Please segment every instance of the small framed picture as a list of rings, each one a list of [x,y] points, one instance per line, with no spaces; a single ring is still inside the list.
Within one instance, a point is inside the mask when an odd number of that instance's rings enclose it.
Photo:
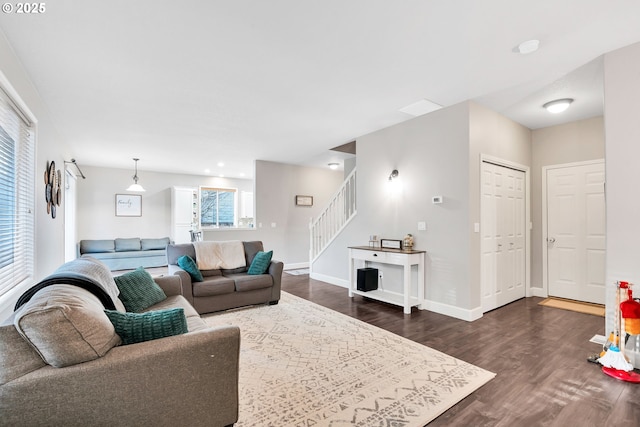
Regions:
[[[394,249],[402,249],[402,240],[384,239],[380,240],[381,244],[381,248]]]
[[[298,206],[313,206],[313,196],[297,195],[296,194],[295,203]]]
[[[115,216],[132,217],[141,217],[141,201],[142,195],[119,194],[115,194]]]

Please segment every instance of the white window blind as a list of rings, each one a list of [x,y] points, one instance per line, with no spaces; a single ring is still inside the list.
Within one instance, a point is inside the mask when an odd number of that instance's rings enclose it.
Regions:
[[[33,125],[4,91],[0,90],[0,296],[20,284],[33,280],[34,272],[34,243],[35,227],[34,216],[35,142]]]

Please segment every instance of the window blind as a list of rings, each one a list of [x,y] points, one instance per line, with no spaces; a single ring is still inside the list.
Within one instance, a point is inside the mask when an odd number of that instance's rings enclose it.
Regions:
[[[16,286],[33,279],[35,248],[34,242],[35,228],[34,212],[35,172],[35,142],[33,125],[4,91],[0,90],[0,296]]]

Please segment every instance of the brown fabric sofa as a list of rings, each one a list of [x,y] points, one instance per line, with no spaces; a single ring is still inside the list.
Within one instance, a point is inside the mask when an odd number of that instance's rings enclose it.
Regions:
[[[209,270],[200,270],[205,280],[201,282],[194,282],[189,274],[177,265],[180,256],[187,255],[197,262],[195,249],[192,243],[182,244],[168,244],[167,249],[167,258],[169,274],[177,275],[181,278],[183,295],[194,307],[199,314],[208,313],[255,304],[277,304],[280,298],[283,262],[272,260],[265,274],[259,275],[249,275],[247,272],[257,252],[265,250],[261,241],[248,241],[242,243],[244,247],[246,266],[230,270],[221,269]]]
[[[21,336],[13,321],[20,318],[20,310],[0,326],[0,426],[28,425],[101,426],[136,426],[143,425],[166,426],[184,425],[195,426],[228,426],[238,420],[238,373],[240,330],[233,326],[210,328],[182,295],[182,285],[178,276],[173,275],[154,279],[167,295],[166,299],[150,307],[146,311],[179,307],[184,308],[189,333],[127,345],[117,345],[120,341],[108,320],[105,328],[103,307],[98,298],[85,289],[69,285],[54,285],[40,289],[33,299],[60,298],[60,294],[69,295],[72,301],[60,310],[68,317],[77,317],[79,324],[90,325],[87,335],[78,336],[66,348],[85,346],[91,352],[97,346],[85,345],[99,334],[108,335],[98,353],[90,356],[87,361],[63,367],[55,367],[44,362],[41,349]],[[57,323],[49,321],[44,331],[57,330]],[[54,336],[52,346],[60,345],[60,340],[67,339],[66,335],[59,340]],[[117,300],[116,308],[123,305]]]

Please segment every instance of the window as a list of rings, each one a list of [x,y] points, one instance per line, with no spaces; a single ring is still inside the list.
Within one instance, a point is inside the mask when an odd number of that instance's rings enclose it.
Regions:
[[[23,283],[30,281],[34,274],[34,236],[35,232],[33,208],[34,204],[35,148],[33,125],[31,121],[3,90],[0,90],[0,295]],[[0,86],[7,86],[3,75],[1,76]]]
[[[236,198],[237,190],[233,189],[202,187],[200,189],[200,222],[202,227],[209,227],[224,228],[236,226]]]

